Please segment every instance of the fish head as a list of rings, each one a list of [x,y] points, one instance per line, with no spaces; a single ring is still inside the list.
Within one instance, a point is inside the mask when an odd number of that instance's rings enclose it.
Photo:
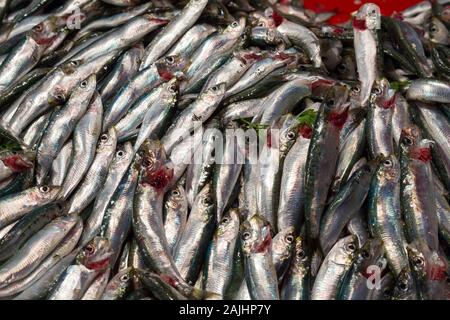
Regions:
[[[438,252],[431,250],[426,244],[422,244],[416,241],[409,244],[406,247],[410,264],[411,269],[415,276],[420,281],[434,280],[437,281],[445,281],[447,277],[447,264],[444,258],[441,257]]]
[[[34,166],[35,152],[27,150],[23,151],[5,150],[0,152],[0,161],[2,161],[4,165],[11,169],[13,172],[18,173],[23,172],[28,170]]]
[[[133,283],[133,279],[136,274],[135,270],[133,267],[129,267],[122,270],[121,270],[109,281],[107,286],[107,290],[112,291],[122,290],[127,291]]]
[[[200,95],[199,99],[203,99],[208,102],[212,104],[214,104],[218,101],[222,100],[223,96],[225,95],[226,89],[226,83],[220,83],[214,86],[213,86],[205,91]]]
[[[133,148],[132,143],[128,141],[122,145],[118,146],[114,157],[111,164],[111,167],[118,167],[125,162],[128,162],[131,157],[133,154]]]
[[[371,96],[371,100],[375,105],[377,107],[384,109],[391,109],[395,107],[396,101],[396,91],[390,88],[390,84],[386,78],[382,78],[381,80],[377,80],[374,85],[372,89]]]
[[[174,170],[173,165],[170,160],[168,161],[163,145],[157,140],[147,139],[143,144],[138,152],[142,158],[141,165],[141,183],[144,183],[148,184],[159,191],[166,191],[173,178]]]
[[[33,27],[30,32],[30,36],[35,40],[37,44],[46,47],[50,46],[53,42],[58,36],[58,32],[56,24],[54,20],[50,18],[45,20],[38,24]]]
[[[93,91],[95,88],[97,83],[96,78],[97,78],[95,73],[93,74],[92,74],[88,77],[80,82],[78,85],[79,90],[82,90],[88,92]]]
[[[362,31],[367,29],[371,30],[375,30],[380,28],[381,22],[381,14],[379,6],[373,3],[367,3],[362,5],[357,12],[354,17],[353,22],[353,27],[358,30]]]
[[[215,204],[215,200],[213,194],[213,188],[211,183],[207,183],[198,194],[195,200],[193,207],[200,212],[202,216],[201,220],[205,222],[209,221],[214,216],[215,208],[216,208]]]
[[[160,100],[164,101],[168,101],[172,103],[173,105],[176,103],[178,94],[179,92],[179,79],[176,77],[174,77],[167,82],[163,84],[162,85],[162,90],[163,88],[160,98]]]
[[[180,54],[171,55],[161,58],[155,62],[155,65],[160,77],[166,81],[170,81],[174,77],[180,78],[180,79],[184,77],[184,74],[187,69],[189,65],[189,59]]]
[[[258,253],[262,253],[270,251],[272,246],[272,239],[271,230],[269,222],[264,219],[261,215],[255,214],[242,224],[241,231],[241,236],[242,248],[243,254],[248,256],[252,254]]]
[[[38,186],[33,189],[35,190],[30,192],[30,197],[35,197],[36,199],[40,199],[51,200],[55,199],[59,192],[60,192],[61,188],[60,186],[44,185],[42,186]]]
[[[240,212],[238,208],[234,208],[227,211],[222,217],[218,224],[216,232],[216,236],[226,240],[230,242],[236,239],[238,235],[240,223]]]
[[[368,278],[369,276],[368,271],[368,267],[374,265],[378,266],[382,270],[386,270],[386,265],[385,261],[377,261],[382,257],[383,253],[383,249],[381,241],[378,239],[368,239],[360,249],[356,252],[355,264],[360,272]]]
[[[117,138],[116,131],[114,127],[110,127],[107,132],[100,135],[97,147],[97,153],[99,153],[103,151],[104,150],[109,150],[113,147],[115,148],[117,142]]]
[[[165,202],[165,207],[168,209],[172,209],[177,210],[181,208],[185,205],[187,200],[186,196],[186,192],[181,184],[178,184],[168,192],[167,198]]]
[[[376,174],[377,175],[379,180],[383,180],[388,181],[395,184],[397,183],[400,176],[400,165],[398,160],[396,156],[392,154],[388,156],[380,158],[380,164],[379,164],[377,169]]]
[[[272,243],[272,251],[278,255],[282,257],[282,260],[286,260],[290,257],[295,244],[295,229],[292,225],[278,232],[274,237]]]
[[[50,106],[56,106],[64,104],[68,98],[69,94],[65,88],[61,86],[54,86],[48,94],[48,96],[47,101]]]
[[[110,263],[110,259],[112,252],[110,246],[110,241],[106,238],[97,236],[85,245],[77,257],[77,262],[83,265],[87,268],[93,270],[104,270],[109,267]]]
[[[430,145],[433,141],[426,139],[422,139],[421,130],[417,126],[413,125],[407,128],[403,128],[400,136],[400,149],[408,155],[410,159],[418,160],[426,163],[431,161],[432,157]]]
[[[433,16],[431,23],[429,27],[429,34],[430,40],[436,43],[446,44],[448,43],[448,39],[449,33],[447,28],[444,23],[441,22],[438,18],[434,17]]]
[[[323,108],[327,121],[332,125],[339,129],[343,127],[347,119],[349,106],[349,103],[346,102],[348,97],[349,91],[346,85],[335,85],[329,89],[322,103]]]
[[[294,267],[298,272],[302,272],[306,273],[307,269],[309,269],[310,259],[308,250],[308,246],[306,244],[305,238],[301,236],[298,236],[295,240],[293,259],[293,263],[292,261]]]
[[[223,34],[226,34],[233,38],[237,39],[239,37],[244,33],[246,26],[246,18],[244,17],[240,17],[240,18],[232,22],[227,26],[223,32]]]
[[[336,264],[350,266],[354,260],[358,250],[358,238],[354,235],[350,235],[340,239],[333,247],[326,258]]]
[[[78,67],[82,65],[84,62],[84,60],[82,59],[76,59],[65,62],[59,68],[64,74],[65,75],[69,75],[74,73]]]
[[[393,291],[392,298],[395,300],[402,300],[407,299],[412,297],[416,297],[416,289],[415,282],[412,275],[410,268],[404,268],[399,275],[396,281]]]

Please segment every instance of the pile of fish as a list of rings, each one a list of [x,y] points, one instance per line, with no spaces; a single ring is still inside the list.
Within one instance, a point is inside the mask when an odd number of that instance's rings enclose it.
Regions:
[[[450,7],[443,1],[425,1],[390,16],[381,15],[379,6],[366,2],[345,24],[334,25],[327,22],[335,13],[307,11],[299,1],[203,0],[176,1],[102,0],[0,0],[0,248],[0,299],[94,300],[141,299],[255,299],[321,300],[450,299],[450,51],[449,47]]]

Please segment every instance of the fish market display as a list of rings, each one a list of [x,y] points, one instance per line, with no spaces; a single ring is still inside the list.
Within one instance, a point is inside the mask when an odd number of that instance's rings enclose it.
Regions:
[[[450,1],[425,1],[386,17],[375,3],[363,3],[345,24],[330,24],[334,12],[314,12],[303,7],[302,1],[250,0],[72,0],[34,1],[1,1],[0,52],[0,300],[379,300],[450,300]]]

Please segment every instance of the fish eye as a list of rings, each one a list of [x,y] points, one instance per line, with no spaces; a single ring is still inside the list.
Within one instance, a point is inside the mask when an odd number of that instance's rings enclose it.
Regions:
[[[213,86],[212,88],[211,86],[211,91],[215,92],[218,91],[218,87],[217,86]]]
[[[210,204],[212,203],[208,197],[206,197],[202,199],[201,203],[206,206],[212,205]]]
[[[242,239],[245,240],[249,239],[251,237],[251,233],[247,231],[245,231],[242,235]]]
[[[371,12],[371,14],[376,14],[376,10],[374,8]]]
[[[94,253],[95,251],[95,247],[93,245],[89,244],[85,247],[85,249],[84,250],[87,255],[90,255]]]
[[[436,25],[432,24],[430,28],[430,32],[434,33],[438,31],[438,29]]]
[[[32,30],[39,32],[41,32],[43,30],[43,26],[42,24],[38,24],[32,28],[34,29]]]
[[[234,21],[231,25],[231,27],[235,28],[239,25],[237,21]]]
[[[121,276],[120,279],[122,282],[127,282],[129,280],[129,276],[126,274],[125,274]]]
[[[72,64],[74,66],[78,66],[79,65],[79,61],[77,60],[73,60],[69,62],[71,63],[69,64]]]
[[[364,249],[361,253],[361,255],[364,259],[368,259],[370,256],[370,254],[365,250]]]
[[[64,102],[65,100],[65,96],[63,95],[65,94],[59,93],[55,95],[55,99],[59,102]]]
[[[413,145],[413,140],[409,137],[403,137],[402,142],[406,145],[410,146]]]
[[[123,157],[125,153],[123,150],[118,150],[120,151],[117,151],[116,155],[119,157]]]
[[[100,138],[101,142],[105,142],[108,141],[108,135],[106,134],[102,134]]]
[[[294,139],[295,137],[295,133],[291,131],[290,130],[287,134],[287,138],[290,139]]]
[[[175,196],[179,196],[180,194],[178,190],[177,189],[173,189],[175,190],[172,190],[171,195]]]
[[[175,93],[177,89],[177,86],[175,85],[171,85],[168,89],[171,93]]]
[[[227,224],[229,222],[229,218],[227,217],[223,217],[221,221],[221,223]]]
[[[337,67],[338,70],[341,71],[345,71],[346,70],[346,66],[343,64],[339,64]]]
[[[288,234],[285,238],[286,242],[290,244],[291,243],[293,243],[294,239],[294,237],[293,236],[289,234],[289,236]]]
[[[356,248],[355,244],[351,243],[350,243],[346,245],[345,249],[346,251],[351,253],[355,251],[356,249]]]
[[[144,159],[142,163],[142,164],[144,167],[148,167],[151,166],[152,162],[148,159]]]
[[[385,166],[390,167],[393,165],[392,161],[388,159],[386,159],[383,163]]]
[[[47,186],[43,186],[38,189],[43,193],[46,193],[51,189]]]
[[[358,86],[356,86],[352,88],[352,91],[356,92],[354,93],[359,93],[360,91],[360,87]]]
[[[326,104],[327,102],[327,105],[332,106],[335,104],[335,100],[334,99],[331,99],[327,100]]]
[[[416,257],[413,261],[414,265],[419,266],[423,266],[424,264],[424,259],[420,257]]]
[[[264,27],[265,26],[264,22],[259,22],[258,25],[260,27]]]
[[[175,60],[173,56],[167,56],[165,59],[166,62],[170,64],[172,64],[176,61]]]
[[[376,95],[380,95],[382,91],[381,88],[377,87],[376,86],[373,90],[373,91]]]
[[[297,257],[300,258],[304,258],[305,256],[306,255],[304,250],[299,250],[297,253]]]
[[[408,285],[407,282],[403,281],[399,283],[399,288],[400,290],[405,291],[408,289]]]
[[[85,88],[87,86],[87,82],[88,81],[84,80],[80,83],[80,87],[83,88]]]

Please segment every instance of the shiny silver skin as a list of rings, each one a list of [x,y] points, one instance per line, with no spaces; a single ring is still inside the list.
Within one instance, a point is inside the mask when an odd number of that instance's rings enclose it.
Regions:
[[[240,216],[238,209],[229,209],[223,216],[215,232],[209,249],[208,250],[208,257],[205,263],[203,278],[203,288],[208,294],[213,293],[223,299],[230,284],[232,279],[232,274],[234,261],[235,251],[238,247]]]
[[[61,187],[61,191],[59,195],[59,199],[67,199],[81,181],[88,170],[94,159],[97,143],[97,141],[103,142],[109,139],[108,135],[104,133],[100,138],[101,130],[101,123],[103,112],[103,107],[100,97],[96,91],[93,96],[92,100],[86,112],[77,124],[74,130],[72,141],[73,143],[71,163],[63,183]]]
[[[108,130],[107,137],[101,136],[100,141],[95,152],[95,156],[89,168],[85,174],[77,189],[68,202],[68,214],[79,214],[93,201],[101,187],[103,186],[108,175],[109,167],[113,158],[114,157],[117,143],[117,139],[114,127],[113,127]]]
[[[113,196],[122,178],[125,174],[132,161],[134,154],[131,143],[127,142],[117,150],[109,168],[108,175],[102,187],[99,191],[94,202],[92,211],[85,223],[84,230],[81,241],[80,241],[83,246],[94,238],[100,231],[104,215]]]
[[[411,82],[407,90],[406,99],[411,100],[415,100],[422,101],[428,103],[432,102],[445,103],[450,103],[450,84],[444,81],[437,80],[433,79],[419,79]]]
[[[279,300],[278,280],[275,268],[272,260],[271,243],[271,231],[268,222],[262,217],[256,214],[251,217],[244,222],[241,227],[241,246],[244,257],[245,277],[251,299],[266,300]]]
[[[166,236],[168,242],[169,250],[173,253],[185,228],[188,212],[188,204],[187,195],[182,185],[177,184],[166,194],[166,198],[164,202],[163,215],[164,224],[164,228]]]
[[[36,179],[38,184],[44,183],[53,161],[55,159],[74,130],[78,122],[83,116],[87,110],[92,97],[95,91],[96,83],[95,73],[84,80],[74,89],[73,93],[66,104],[52,116],[48,125],[39,144],[37,152],[37,168]]]
[[[355,257],[358,247],[356,236],[350,235],[340,239],[333,247],[324,260],[315,279],[311,294],[311,300],[333,300],[337,299],[338,289],[343,280],[343,278],[351,266]]]
[[[381,162],[378,167],[374,176],[368,198],[369,220],[369,227],[372,236],[382,239],[385,254],[388,261],[389,267],[395,276],[398,276],[403,269],[408,268],[408,259],[406,249],[406,241],[403,224],[401,220],[400,197],[400,163],[394,155],[390,155]]]
[[[178,54],[190,57],[193,53],[209,36],[217,31],[216,27],[212,26],[208,24],[196,24],[185,33],[173,46],[167,53],[166,55],[178,55]]]
[[[61,189],[57,186],[35,186],[37,187],[32,187],[21,192],[12,194],[4,197],[0,199],[0,229],[14,222],[33,210],[41,207],[55,200]]]
[[[72,140],[69,140],[61,149],[56,157],[53,161],[50,173],[50,178],[49,182],[53,185],[60,186],[63,184],[65,177],[69,167],[72,155],[72,151],[73,145]]]
[[[149,66],[168,51],[184,33],[186,33],[195,23],[200,16],[208,1],[204,0],[190,0],[189,2],[177,16],[169,22],[169,23],[151,42],[146,48],[140,70],[142,70]]]

